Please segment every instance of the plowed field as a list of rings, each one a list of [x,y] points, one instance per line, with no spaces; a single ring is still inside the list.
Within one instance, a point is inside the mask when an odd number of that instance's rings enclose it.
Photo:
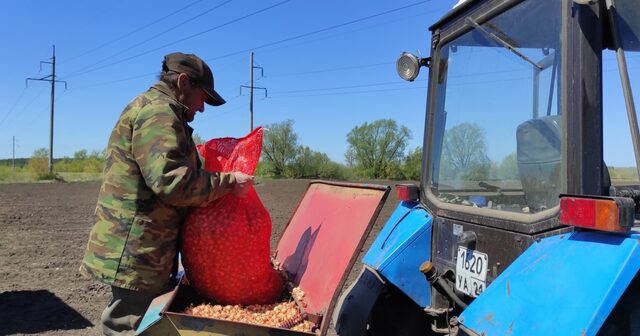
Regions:
[[[0,335],[101,335],[98,325],[100,314],[110,299],[110,290],[108,286],[83,278],[77,271],[80,264],[89,233],[94,221],[93,212],[100,185],[98,182],[71,183],[0,184]],[[255,186],[259,196],[272,217],[273,229],[271,247],[275,246],[279,236],[307,187],[309,180],[268,180]],[[363,251],[367,249],[397,204],[396,191],[392,190],[364,246]],[[361,251],[358,261],[351,271],[348,283],[353,280],[360,270]],[[373,182],[377,184],[395,184],[387,182]]]

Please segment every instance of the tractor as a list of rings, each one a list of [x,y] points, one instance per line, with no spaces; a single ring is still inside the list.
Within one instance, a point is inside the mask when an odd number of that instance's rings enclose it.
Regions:
[[[640,193],[637,176],[640,165],[640,140],[632,87],[639,91],[640,71],[627,65],[640,51],[640,1],[634,0],[464,0],[432,26],[429,58],[403,52],[396,64],[399,76],[413,82],[423,67],[428,69],[428,76],[421,183],[397,185],[399,204],[363,258],[364,267],[356,281],[341,295],[332,318],[338,335],[640,335]],[[624,155],[634,164],[630,179],[619,179],[619,167],[609,166],[604,158],[627,149]],[[606,134],[616,138],[627,135],[629,147],[605,141],[607,121],[621,119],[624,125]],[[605,69],[608,60],[615,69]]]

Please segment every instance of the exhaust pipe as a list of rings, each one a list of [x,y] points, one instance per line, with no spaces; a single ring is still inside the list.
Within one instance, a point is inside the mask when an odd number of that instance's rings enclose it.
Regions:
[[[459,298],[455,293],[452,288],[448,286],[444,279],[442,279],[438,273],[437,269],[430,261],[426,261],[420,265],[420,272],[422,272],[431,285],[439,292],[454,302],[458,306],[463,309],[466,309],[468,305]]]

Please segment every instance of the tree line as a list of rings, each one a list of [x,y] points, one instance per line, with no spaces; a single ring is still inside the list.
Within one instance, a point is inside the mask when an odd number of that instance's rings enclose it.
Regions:
[[[411,138],[411,132],[407,127],[398,125],[393,119],[382,119],[355,127],[346,135],[346,140],[349,145],[345,154],[345,164],[338,163],[331,160],[325,153],[319,152],[298,143],[298,136],[294,129],[294,122],[290,120],[265,126],[262,155],[256,175],[293,178],[323,178],[347,180],[352,179],[398,179],[419,180],[421,168],[421,147],[406,153],[408,142]]]
[[[345,164],[332,161],[327,154],[315,150],[298,142],[298,135],[294,129],[294,121],[289,120],[264,126],[263,149],[261,159],[255,176],[282,178],[314,178],[344,180],[361,179],[395,179],[418,180],[420,176],[422,151],[420,147],[407,152],[408,141],[413,137],[407,127],[398,125],[393,119],[382,119],[355,127],[346,135],[346,140],[349,145],[345,154]],[[102,173],[107,150],[89,152],[84,149],[75,152],[73,156],[54,160],[53,176],[48,175],[48,150],[40,147],[22,166],[16,167],[19,171],[31,173],[38,180],[55,178],[57,173]],[[195,143],[204,143],[203,139],[195,133],[194,138]],[[5,171],[7,166],[5,161]]]
[[[98,175],[102,173],[106,156],[106,150],[89,152],[84,149],[75,152],[73,157],[54,158],[53,163],[53,173],[49,174],[48,168],[49,150],[45,148],[38,148],[29,159],[21,158],[0,160],[0,181],[27,182],[33,180],[50,180],[63,178],[58,174],[65,173],[72,173],[78,175]],[[28,179],[25,175],[31,176]]]
[[[344,155],[345,164],[334,162],[324,153],[316,151],[307,146],[299,144],[292,120],[265,125],[262,155],[255,176],[282,178],[313,178],[342,180],[373,179],[419,180],[422,168],[422,147],[407,150],[408,142],[412,136],[410,130],[390,119],[382,119],[354,127],[346,136],[348,147]],[[496,163],[488,157],[486,135],[481,127],[472,123],[461,123],[446,130],[442,139],[441,160],[433,167],[440,180],[457,180],[518,179],[518,165],[515,151]],[[89,152],[84,149],[75,152],[73,156],[54,159],[53,175],[48,175],[48,149],[41,148],[36,150],[29,159],[8,159],[0,160],[0,181],[8,181],[16,173],[30,173],[35,180],[54,179],[61,173],[100,174],[103,169],[107,150]],[[609,167],[611,178],[615,180],[638,180],[635,167]],[[194,142],[205,143],[201,137],[194,133]]]

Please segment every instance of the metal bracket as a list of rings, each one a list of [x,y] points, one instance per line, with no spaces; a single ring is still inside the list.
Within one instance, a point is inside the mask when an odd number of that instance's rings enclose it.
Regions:
[[[430,68],[431,68],[432,62],[431,63],[432,58],[431,57],[428,57],[424,58],[420,58],[420,65],[423,66]]]
[[[438,29],[433,35],[432,44],[431,46],[432,50],[435,50],[438,45],[440,41],[440,33]]]
[[[265,98],[267,98],[268,97],[267,90],[266,88],[260,87],[256,87],[254,86],[253,88],[249,86],[243,85],[241,85],[240,88],[240,95],[242,95],[242,88],[255,89],[264,90],[265,94]]]

